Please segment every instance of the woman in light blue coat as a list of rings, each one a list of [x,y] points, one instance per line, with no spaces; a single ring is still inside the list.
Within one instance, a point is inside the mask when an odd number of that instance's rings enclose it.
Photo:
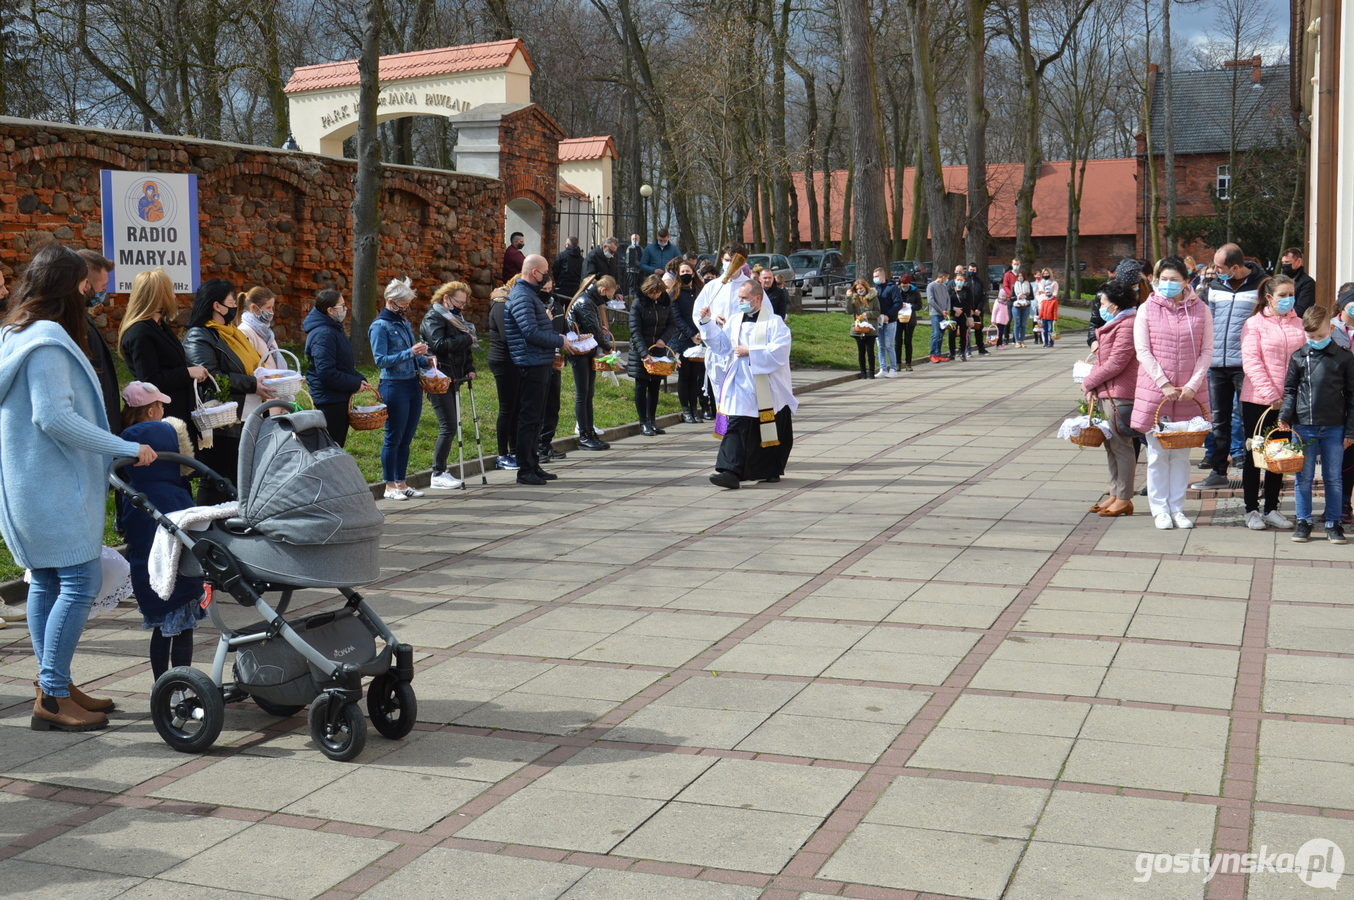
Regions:
[[[138,456],[138,465],[148,465],[157,458],[151,447],[126,442],[109,433],[99,383],[91,364],[87,341],[100,339],[87,333],[85,302],[79,286],[86,276],[86,263],[69,249],[53,243],[36,254],[16,291],[0,330],[0,532],[17,563],[32,571],[26,614],[40,673],[31,723],[33,730],[87,731],[105,726],[112,700],[89,697],[73,685],[71,663],[91,605],[102,586],[101,556],[108,466],[113,457]]]

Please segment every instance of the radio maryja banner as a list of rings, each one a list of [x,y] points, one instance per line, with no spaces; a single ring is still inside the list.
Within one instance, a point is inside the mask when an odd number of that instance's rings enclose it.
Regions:
[[[108,290],[113,293],[128,293],[136,276],[141,272],[161,268],[170,276],[176,293],[194,293],[200,282],[200,267],[197,184],[196,175],[102,170],[101,175],[104,254],[115,263]]]

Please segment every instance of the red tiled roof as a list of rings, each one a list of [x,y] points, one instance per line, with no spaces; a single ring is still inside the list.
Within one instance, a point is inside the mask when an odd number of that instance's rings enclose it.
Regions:
[[[558,182],[558,192],[561,197],[567,197],[588,202],[590,199],[586,192],[561,179]]]
[[[389,55],[380,58],[380,74],[382,82],[495,68],[506,66],[519,51],[523,54],[529,67],[535,70],[524,44],[519,38],[501,41]],[[311,90],[359,85],[358,63],[355,59],[296,68],[284,91],[290,93]]]
[[[592,160],[603,158],[609,153],[613,159],[618,157],[615,143],[612,135],[568,139],[559,142],[559,160],[563,162],[569,161]]]
[[[1084,236],[1103,235],[1134,235],[1137,230],[1136,215],[1137,201],[1136,160],[1128,159],[1093,160],[1088,163],[1081,207],[1080,234]],[[1033,237],[1062,237],[1067,231],[1069,161],[1046,162],[1041,168],[1034,195],[1035,219],[1033,225]],[[1023,163],[992,164],[988,168],[988,190],[994,196],[989,214],[989,228],[992,238],[1014,238],[1016,230],[1015,197],[1023,175]],[[832,172],[832,219],[828,241],[840,241],[841,221],[847,173],[844,169]],[[967,194],[967,168],[963,166],[944,167],[944,180],[949,191]],[[907,167],[903,174],[903,234],[910,230],[913,168]],[[801,234],[807,236],[808,211],[803,172],[794,173],[795,190],[800,204],[799,215]],[[892,217],[892,169],[886,172],[886,204]],[[824,178],[819,171],[815,176],[818,200],[821,206]],[[744,240],[752,240],[750,215],[744,225]]]

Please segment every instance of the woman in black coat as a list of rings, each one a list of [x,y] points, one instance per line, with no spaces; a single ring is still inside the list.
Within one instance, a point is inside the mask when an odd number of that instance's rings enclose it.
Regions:
[[[660,275],[651,275],[644,282],[630,309],[630,338],[627,371],[635,383],[635,403],[643,434],[653,436],[666,433],[656,424],[656,413],[660,388],[666,379],[650,375],[644,367],[644,361],[650,358],[649,350],[654,347],[665,348],[677,333],[677,326],[670,295]]]
[[[489,342],[488,363],[498,393],[499,410],[496,423],[497,441],[497,469],[518,470],[515,442],[517,427],[521,376],[518,367],[513,363],[508,348],[504,320],[508,288],[501,287],[492,292],[489,315]]]
[[[671,349],[679,356],[680,366],[678,373],[678,396],[682,411],[682,422],[690,424],[697,424],[704,420],[704,385],[706,372],[704,359],[684,356],[685,352],[702,342],[694,313],[698,290],[696,283],[694,267],[687,263],[683,263],[678,267],[679,292],[674,303],[677,333]]]
[[[228,379],[231,399],[239,405],[239,414],[244,415],[247,400],[252,394],[262,401],[272,400],[274,394],[266,387],[257,383],[248,353],[257,354],[233,324],[238,308],[234,287],[225,279],[209,279],[198,288],[190,314],[184,348],[190,363],[206,368],[213,378],[223,375]],[[212,430],[211,446],[199,449],[198,459],[222,476],[234,480],[237,472],[242,426],[237,423],[226,428]],[[199,485],[198,504],[209,505],[226,502],[229,498],[204,481]]]
[[[617,293],[617,283],[610,275],[590,276],[585,279],[567,314],[576,333],[594,335],[599,347],[584,353],[572,355],[568,359],[573,370],[575,387],[575,414],[578,427],[580,450],[599,451],[610,449],[610,445],[599,438],[596,432],[593,407],[597,372],[594,368],[594,361],[598,356],[610,354],[615,349],[605,323],[604,305]]]
[[[308,360],[306,382],[315,408],[324,414],[330,435],[341,447],[345,445],[349,428],[348,409],[352,396],[360,390],[372,390],[370,385],[356,367],[356,357],[342,323],[346,319],[348,309],[342,293],[334,289],[324,289],[317,294],[315,304],[302,323],[306,336],[304,352]]]
[[[198,435],[190,417],[196,405],[194,386],[210,377],[207,369],[199,365],[190,365],[183,345],[172,330],[171,323],[178,314],[178,303],[170,277],[161,270],[150,270],[136,276],[119,332],[119,350],[136,380],[152,384],[172,399],[163,412],[188,423],[190,436],[196,441]]]
[[[429,354],[435,357],[440,371],[452,379],[451,387],[444,394],[429,394],[428,398],[439,423],[439,432],[434,445],[431,487],[441,489],[461,488],[461,482],[447,471],[447,462],[460,419],[459,389],[463,381],[474,378],[473,348],[476,344],[474,326],[464,320],[463,311],[469,299],[470,289],[466,283],[452,281],[442,285],[433,293],[433,304],[421,322],[419,336],[428,347]]]

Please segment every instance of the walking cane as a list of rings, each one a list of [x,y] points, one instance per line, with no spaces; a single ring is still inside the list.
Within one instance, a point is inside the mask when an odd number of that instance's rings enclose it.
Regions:
[[[467,385],[472,413],[472,421],[474,424],[476,445],[481,468],[481,481],[483,486],[488,484],[484,466],[484,455],[481,440],[481,436],[478,423],[476,403],[473,388],[474,379],[467,379]],[[459,430],[459,420],[458,422],[458,432]],[[464,479],[462,481],[464,487]]]
[[[459,395],[460,382],[454,382],[453,387],[455,392],[456,438],[457,442],[460,489],[465,491],[465,480],[463,446],[463,436]]]

